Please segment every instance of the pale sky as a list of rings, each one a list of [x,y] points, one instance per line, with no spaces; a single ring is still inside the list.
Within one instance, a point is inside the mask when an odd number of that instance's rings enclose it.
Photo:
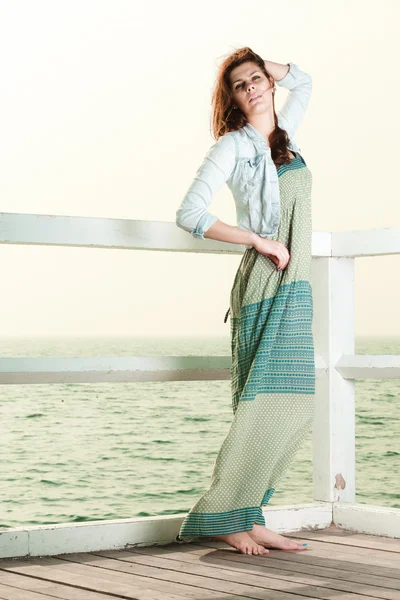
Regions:
[[[266,59],[281,63],[294,62],[313,77],[313,92],[307,112],[295,138],[313,174],[313,231],[365,230],[382,227],[400,227],[400,206],[398,184],[400,118],[399,114],[400,2],[394,1],[343,0],[330,3],[313,0],[262,1],[142,2],[122,0],[4,0],[0,2],[0,94],[1,212],[8,212],[166,221],[175,222],[175,212],[213,140],[211,133],[211,97],[218,65],[226,55],[245,44]],[[1,335],[229,335],[229,322],[223,322],[240,256],[11,245],[1,245]],[[400,256],[356,259],[356,335],[400,335],[398,308],[400,301]],[[236,225],[234,201],[226,184],[209,207],[225,223]],[[283,103],[287,90],[277,87],[276,108]]]

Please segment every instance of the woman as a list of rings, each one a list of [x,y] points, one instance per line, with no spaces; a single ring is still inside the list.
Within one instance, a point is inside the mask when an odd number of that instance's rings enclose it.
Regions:
[[[311,428],[314,415],[315,385],[314,347],[312,330],[313,302],[311,283],[312,239],[311,198],[312,176],[293,138],[304,116],[311,93],[311,77],[293,63],[281,64],[264,60],[246,46],[236,51],[222,63],[213,97],[213,128],[217,141],[208,152],[176,214],[176,224],[199,239],[208,238],[247,246],[235,276],[230,297],[230,318],[232,361],[231,374],[233,421],[215,461],[209,488],[192,508],[182,523],[177,542],[205,537],[224,541],[241,552],[251,554],[267,554],[270,547],[286,550],[305,550],[306,545],[278,534],[267,528],[261,507],[268,503],[277,485]],[[226,182],[232,192],[236,205],[238,227],[223,223],[206,209],[215,193]],[[285,103],[277,115],[274,104],[275,83],[289,89]]]

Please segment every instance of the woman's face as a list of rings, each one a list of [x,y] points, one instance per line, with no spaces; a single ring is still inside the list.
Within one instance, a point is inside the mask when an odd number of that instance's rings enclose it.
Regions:
[[[245,62],[231,71],[230,78],[233,106],[237,106],[244,113],[247,118],[252,115],[260,113],[266,112],[272,104],[272,90],[274,86],[261,70],[257,64],[253,62]],[[260,96],[255,99],[254,96]]]

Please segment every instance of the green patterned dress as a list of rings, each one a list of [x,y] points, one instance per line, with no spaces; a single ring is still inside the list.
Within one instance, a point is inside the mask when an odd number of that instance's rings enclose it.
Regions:
[[[232,355],[231,378],[233,421],[216,458],[209,487],[185,517],[176,540],[181,541],[252,530],[254,523],[266,525],[262,508],[269,500],[312,426],[315,408],[315,379],[314,346],[312,330],[313,300],[311,283],[312,241],[311,197],[312,173],[300,156],[296,155],[291,161],[278,169],[281,207],[280,227],[271,239],[281,241],[288,249],[290,256],[287,266],[280,272],[269,257],[262,255],[253,247],[245,250],[235,277],[230,298],[231,351]]]

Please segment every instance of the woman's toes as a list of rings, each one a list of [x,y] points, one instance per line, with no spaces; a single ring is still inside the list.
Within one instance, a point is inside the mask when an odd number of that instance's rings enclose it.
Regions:
[[[297,541],[291,540],[291,547],[296,549],[300,549],[304,550],[305,548],[302,543]]]
[[[258,546],[259,550],[259,554],[265,554],[269,553],[269,550],[263,546],[261,545]]]

